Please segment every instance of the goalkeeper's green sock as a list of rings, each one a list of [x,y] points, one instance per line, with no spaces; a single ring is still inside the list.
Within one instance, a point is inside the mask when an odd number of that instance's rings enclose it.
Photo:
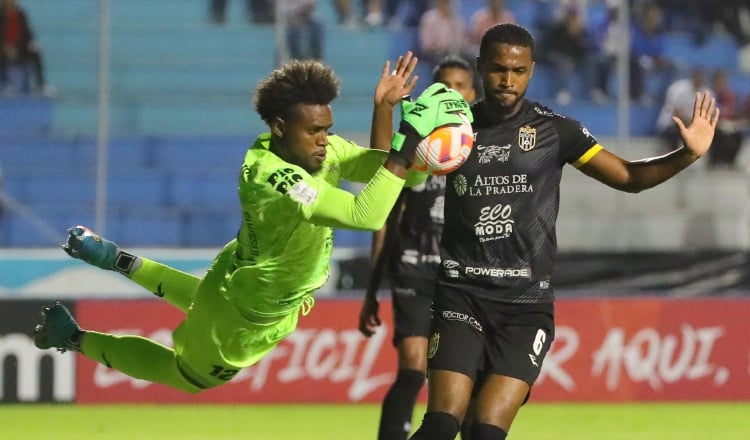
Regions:
[[[201,279],[198,277],[143,257],[139,257],[141,265],[128,277],[133,281],[183,311],[187,311],[193,300],[196,290]]]
[[[162,384],[187,392],[195,393],[201,390],[184,378],[178,369],[175,352],[170,348],[143,337],[132,335],[125,335],[121,336],[91,331],[84,331],[81,340],[80,347],[83,355],[97,362],[114,369],[134,378]]]

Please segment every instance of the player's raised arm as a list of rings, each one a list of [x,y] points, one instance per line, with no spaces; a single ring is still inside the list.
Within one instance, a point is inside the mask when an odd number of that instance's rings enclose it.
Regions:
[[[719,116],[719,110],[716,106],[715,98],[707,91],[703,93],[697,92],[692,119],[687,127],[679,118],[673,118],[679,128],[684,145],[665,155],[633,161],[627,161],[606,150],[602,150],[580,168],[582,172],[616,189],[628,192],[639,192],[657,185],[669,179],[690,165],[704,155],[709,149],[713,139]]]

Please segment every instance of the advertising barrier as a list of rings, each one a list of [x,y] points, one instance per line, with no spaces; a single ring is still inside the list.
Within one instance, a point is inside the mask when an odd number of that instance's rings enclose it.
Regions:
[[[223,386],[192,395],[155,384],[136,380],[75,354],[36,350],[30,335],[42,305],[49,302],[12,300],[0,301],[0,346],[2,382],[0,393],[3,402],[55,402],[108,403],[133,402],[195,403],[200,402],[253,403],[293,402],[306,403],[380,402],[395,376],[397,355],[392,345],[390,302],[381,301],[383,326],[372,338],[364,338],[356,328],[361,301],[353,299],[320,299],[308,316],[301,318],[299,328],[258,364],[239,373],[231,382]],[[746,337],[750,299],[671,299],[635,298],[627,299],[559,299],[556,309],[556,337],[531,396],[534,401],[596,401],[600,402],[661,401],[750,400],[750,343]],[[84,300],[67,303],[84,328],[121,334],[138,334],[171,345],[171,332],[181,321],[182,313],[158,299]],[[419,398],[424,401],[425,389]]]

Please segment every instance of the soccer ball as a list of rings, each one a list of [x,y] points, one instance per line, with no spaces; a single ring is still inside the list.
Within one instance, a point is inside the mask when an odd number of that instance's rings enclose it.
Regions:
[[[450,125],[437,128],[419,143],[416,150],[414,162],[412,168],[418,171],[427,172],[437,175],[443,175],[452,172],[464,163],[471,152],[474,143],[473,130],[470,122],[463,113],[459,113],[463,121],[461,125]]]

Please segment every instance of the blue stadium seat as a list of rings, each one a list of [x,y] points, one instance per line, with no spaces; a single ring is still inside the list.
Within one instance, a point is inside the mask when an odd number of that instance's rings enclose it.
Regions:
[[[241,136],[176,136],[172,137],[160,137],[153,147],[154,163],[161,168],[167,170],[177,170],[194,171],[206,168],[221,170],[236,176],[244,159],[247,150],[253,142],[254,138]]]
[[[181,227],[183,215],[178,209],[154,209],[120,208],[110,210],[107,219],[107,237],[124,247],[177,247],[183,245]]]
[[[93,204],[77,204],[70,200],[68,204],[41,204],[27,205],[24,214],[14,212],[6,215],[3,219],[4,238],[2,239],[8,247],[57,247],[65,241],[67,228],[79,224],[92,225],[94,221],[94,209]]]
[[[0,163],[6,171],[13,169],[41,168],[76,169],[88,167],[95,163],[94,148],[93,144],[87,144],[76,139],[61,139],[45,136],[11,135],[4,133],[0,139]]]
[[[181,230],[182,238],[180,244],[183,246],[198,247],[221,247],[227,242],[236,237],[240,225],[241,215],[238,208],[231,208],[229,209],[210,209],[196,210],[192,212],[186,212],[182,219]]]
[[[127,168],[117,169],[112,168],[108,177],[107,195],[108,207],[113,208],[122,207],[150,211],[154,209],[167,206],[169,200],[167,188],[169,181],[166,174],[162,170],[150,169]]]
[[[168,192],[169,190],[168,200],[174,206],[197,211],[212,208],[223,208],[233,210],[237,217],[241,213],[237,190],[239,175],[239,162],[233,167],[224,169],[214,168],[209,169],[197,167],[186,169],[172,171]]]
[[[75,171],[61,170],[53,168],[33,168],[26,171],[11,170],[5,173],[5,183],[8,194],[23,204],[46,205],[54,207],[77,203],[93,204],[95,200],[95,180],[93,169]]]

